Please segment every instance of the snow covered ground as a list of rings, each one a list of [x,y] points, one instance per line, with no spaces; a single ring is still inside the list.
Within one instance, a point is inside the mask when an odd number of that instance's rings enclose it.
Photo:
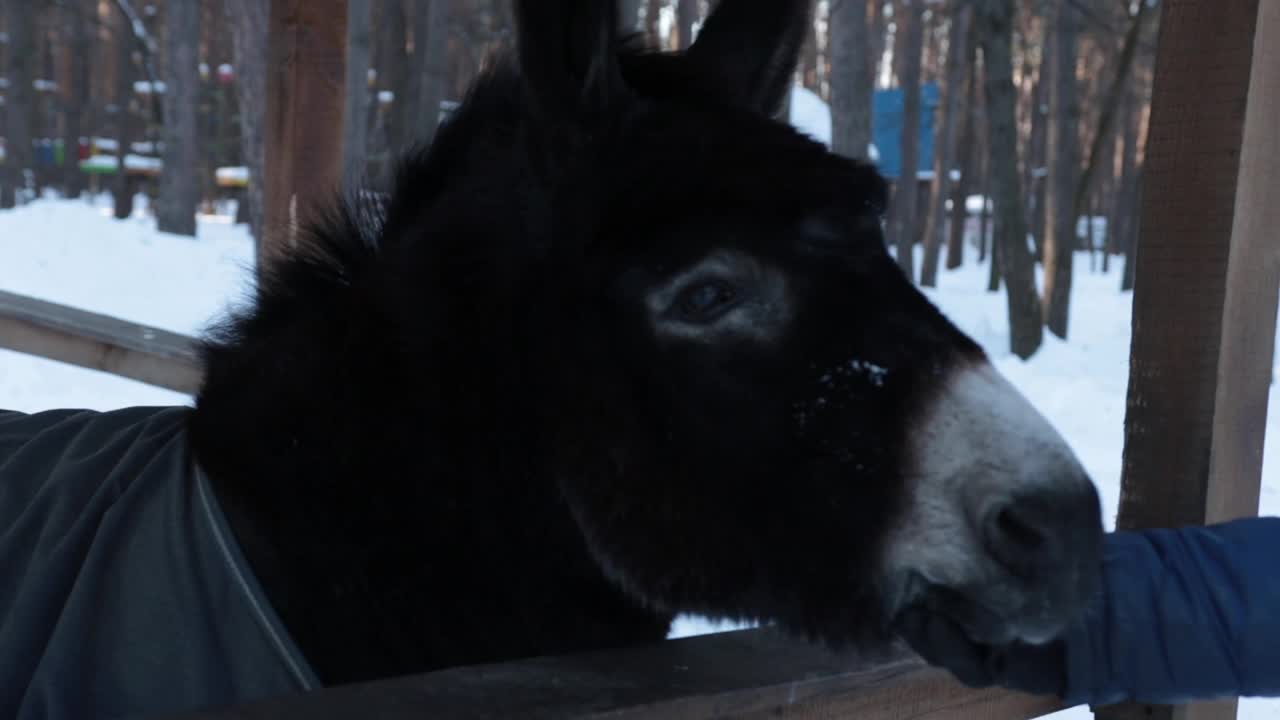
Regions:
[[[0,214],[0,288],[186,333],[197,333],[229,303],[243,301],[251,275],[252,245],[245,230],[217,218],[201,217],[197,240],[157,233],[152,219],[140,215],[120,223],[109,218],[108,202],[44,200]],[[958,325],[985,346],[999,368],[1049,417],[1073,446],[1101,489],[1109,525],[1117,507],[1129,349],[1131,295],[1119,293],[1118,263],[1109,276],[1090,272],[1087,255],[1077,259],[1070,343],[1050,339],[1030,362],[1022,362],[1007,352],[1007,324],[1003,295],[984,293],[986,269],[971,262],[958,271],[942,274],[939,289],[928,293]],[[189,397],[112,376],[0,350],[0,407],[25,411],[62,407],[105,409],[136,405],[189,403]],[[1280,466],[1272,452],[1265,463],[1262,513],[1280,515]],[[1246,720],[1280,719],[1280,701],[1245,701],[1240,716]],[[1267,446],[1280,447],[1279,399],[1273,387]],[[684,618],[675,634],[692,634],[726,627]],[[1087,711],[1077,709],[1061,714],[1062,718],[1087,718]]]

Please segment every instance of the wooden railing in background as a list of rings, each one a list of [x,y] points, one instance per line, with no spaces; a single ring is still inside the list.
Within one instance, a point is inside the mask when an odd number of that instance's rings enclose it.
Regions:
[[[198,387],[202,373],[197,357],[195,340],[191,337],[33,298],[0,291],[0,347],[110,373],[181,392],[194,393]]]

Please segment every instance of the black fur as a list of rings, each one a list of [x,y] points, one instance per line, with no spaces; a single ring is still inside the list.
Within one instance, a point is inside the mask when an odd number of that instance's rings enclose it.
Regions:
[[[886,187],[871,166],[835,156],[767,115],[788,81],[799,43],[755,0],[723,0],[692,58],[627,50],[599,24],[614,22],[595,0],[520,1],[522,63],[500,62],[481,79],[430,148],[406,158],[384,211],[349,203],[308,225],[301,251],[271,267],[252,307],[210,336],[205,347],[207,374],[192,421],[193,443],[272,602],[325,682],[344,682],[444,667],[661,639],[675,611],[765,620],[834,645],[887,637],[874,578],[881,539],[902,499],[901,450],[913,410],[944,368],[981,354],[898,273],[879,234]],[[796,312],[780,342],[703,345],[661,342],[643,314],[642,292],[717,247],[747,252],[787,274]],[[709,72],[719,46],[757,54],[749,73]],[[859,373],[828,373],[855,358],[887,369],[882,385]],[[555,27],[530,21],[530,9],[578,22]],[[781,16],[808,16],[805,2],[778,0]]]

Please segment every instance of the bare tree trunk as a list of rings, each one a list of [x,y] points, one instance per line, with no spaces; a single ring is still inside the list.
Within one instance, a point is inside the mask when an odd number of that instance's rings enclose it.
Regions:
[[[69,0],[64,6],[63,28],[66,45],[64,49],[68,65],[66,76],[66,85],[62,90],[64,109],[63,144],[64,148],[63,183],[66,197],[78,198],[85,189],[85,178],[79,167],[79,141],[84,125],[84,106],[88,103],[92,79],[89,64],[93,35],[88,30],[88,9],[81,0]]]
[[[381,85],[392,93],[392,104],[386,115],[386,132],[388,160],[404,149],[412,142],[411,121],[412,94],[411,61],[408,51],[408,29],[410,17],[411,0],[381,0],[381,12],[379,17],[381,54],[383,58],[377,69],[383,78]],[[389,177],[393,168],[389,161],[383,172]]]
[[[989,145],[985,140],[979,145],[981,156],[980,170],[979,249],[979,262],[987,261],[993,254],[991,250],[992,233],[990,211],[992,187],[991,168]],[[993,292],[998,289],[998,283],[994,281],[989,289]],[[993,278],[997,276],[993,269]]]
[[[1141,104],[1132,93],[1128,102],[1130,110],[1124,132],[1125,151],[1122,161],[1122,190],[1120,194],[1120,208],[1117,214],[1121,216],[1121,229],[1118,229],[1117,244],[1125,260],[1121,281],[1121,291],[1133,290],[1136,248],[1140,218],[1142,175],[1142,167],[1138,162],[1140,125],[1142,117]]]
[[[871,64],[873,89],[878,82],[882,67],[887,40],[888,20],[885,10],[886,6],[886,0],[869,0],[871,5],[870,16],[870,28]]]
[[[1121,179],[1119,175],[1119,170],[1115,168],[1115,155],[1121,151],[1120,143],[1122,138],[1113,137],[1111,152],[1112,164],[1111,172],[1102,178],[1103,182],[1095,199],[1098,207],[1098,212],[1103,221],[1104,227],[1101,252],[1101,271],[1104,275],[1109,273],[1111,258],[1115,254],[1114,221],[1116,211],[1120,204],[1121,186]]]
[[[11,208],[17,205],[20,193],[26,184],[25,172],[32,167],[32,121],[35,99],[32,85],[35,68],[36,13],[25,3],[10,1],[3,4],[9,41],[3,45],[8,83],[3,109],[5,116],[6,138],[6,158],[0,166],[0,208]]]
[[[980,201],[979,210],[979,262],[991,262],[992,255],[991,246],[992,224],[990,214],[990,202],[992,189],[989,110],[986,93],[987,73],[985,60],[981,51],[981,30],[977,21],[977,12],[975,8],[974,33],[975,55],[972,73],[973,91],[973,118],[975,133],[975,150],[977,157],[974,176]],[[992,267],[994,285],[989,291],[994,292],[999,289],[997,271]]]
[[[1011,351],[1023,359],[1032,356],[1042,343],[1043,329],[1039,298],[1034,281],[1034,259],[1028,245],[1017,161],[1016,94],[1013,81],[1012,34],[1016,8],[1014,0],[977,0],[975,21],[979,24],[987,77],[986,88],[988,103],[989,141],[995,212],[995,230],[1001,274],[1005,282],[1008,305]]]
[[[993,184],[991,154],[991,144],[989,138],[989,123],[985,122],[990,115],[984,111],[983,117],[984,123],[983,141],[981,146],[982,160],[982,173],[980,223],[980,240],[982,251],[988,264],[988,278],[986,290],[990,293],[999,292],[1001,275],[998,248],[993,226],[992,209]],[[985,63],[981,82],[985,96],[986,83]]]
[[[981,171],[979,222],[979,262],[987,261],[991,255],[989,235],[991,235],[989,205],[991,194],[991,181],[989,153],[985,152],[987,147],[985,143],[981,146],[983,151]],[[994,292],[998,288],[998,284],[993,284],[989,289]]]
[[[1115,139],[1119,166],[1116,170],[1108,196],[1112,200],[1107,221],[1106,242],[1108,259],[1104,264],[1104,273],[1110,271],[1110,260],[1124,253],[1124,228],[1126,221],[1126,198],[1133,173],[1136,156],[1135,140],[1131,136],[1131,129],[1134,125],[1135,101],[1133,87],[1125,92],[1119,119],[1120,127]],[[1134,156],[1130,158],[1130,152],[1135,152]]]
[[[801,85],[817,94],[821,94],[819,84],[819,55],[816,29],[812,25],[806,35],[802,45],[800,61],[798,67]]]
[[[1121,167],[1117,194],[1116,207],[1111,221],[1108,225],[1108,235],[1111,239],[1117,253],[1128,257],[1131,246],[1132,229],[1134,225],[1138,207],[1133,198],[1137,192],[1138,172],[1137,164],[1138,122],[1137,99],[1131,90],[1126,96],[1122,141]],[[1126,276],[1131,263],[1126,262]]]
[[[664,4],[663,0],[647,0],[645,16],[645,31],[649,46],[656,49],[664,49],[664,40],[661,34],[660,16],[661,10]]]
[[[980,219],[980,245],[983,257],[988,263],[988,273],[987,292],[994,293],[1000,289],[1000,267],[992,216],[992,177],[990,155],[990,142],[984,142],[982,146],[983,159]]]
[[[634,33],[643,31],[643,26],[641,20],[641,11],[644,4],[644,0],[619,0],[619,20],[620,30],[626,34]]]
[[[1048,173],[1048,148],[1051,96],[1051,82],[1054,54],[1059,34],[1047,29],[1042,48],[1038,82],[1036,83],[1031,111],[1031,128],[1026,177],[1028,193],[1030,229],[1036,243],[1037,260],[1043,262],[1046,233]]]
[[[258,270],[261,278],[275,259],[296,246],[298,225],[331,198],[341,185],[346,62],[346,16],[344,0],[271,0],[269,25],[267,111],[265,158],[266,177],[264,239],[259,245]]]
[[[1096,192],[1090,195],[1090,202],[1089,211],[1086,215],[1087,229],[1090,257],[1090,270],[1096,272],[1097,268],[1097,256],[1098,252],[1097,233],[1095,218],[1099,213],[1099,208],[1101,204],[1100,193]]]
[[[201,151],[201,160],[198,170],[199,192],[199,205],[201,212],[212,213],[216,211],[216,200],[218,193],[215,169],[233,162],[226,154],[224,125],[230,118],[227,90],[218,80],[214,67],[209,67],[199,83],[200,96],[196,112],[199,137],[197,146]],[[222,61],[230,57],[230,40],[225,31],[225,11],[222,0],[205,0],[199,4],[201,45],[199,57],[206,61]]]
[[[987,292],[992,293],[998,292],[1000,288],[1001,272],[999,258],[999,247],[996,243],[994,237],[983,245],[988,248],[988,273]],[[983,214],[984,218],[988,215],[988,211],[984,208]],[[984,227],[988,224],[984,221]]]
[[[945,204],[950,183],[950,174],[955,162],[959,117],[963,110],[964,83],[968,60],[968,40],[970,36],[971,12],[966,4],[954,3],[949,35],[940,123],[936,134],[935,147],[934,175],[924,237],[924,256],[920,283],[927,287],[936,287],[940,250],[946,226]]]
[[[53,115],[53,99],[48,92],[31,92],[27,127],[32,146],[29,156],[30,177],[35,197],[41,197],[45,188],[51,183],[54,167],[48,164],[48,158],[44,153],[47,147],[43,141],[52,135],[55,122]],[[33,39],[34,53],[29,66],[30,77],[47,80],[55,77],[52,50],[57,41],[52,31],[52,24],[47,18],[53,8],[52,3],[30,3],[28,13],[33,16],[29,21],[33,26],[35,34]],[[36,148],[41,148],[38,155]]]
[[[1051,163],[1047,195],[1046,232],[1044,256],[1044,320],[1050,331],[1061,338],[1067,339],[1074,254],[1079,243],[1077,230],[1079,217],[1074,196],[1080,171],[1079,129],[1080,115],[1076,73],[1079,36],[1077,11],[1071,3],[1060,3],[1054,29],[1056,33],[1050,87],[1052,118],[1049,130]]]
[[[693,25],[697,22],[699,14],[698,9],[698,0],[677,0],[676,9],[676,19],[678,39],[678,48],[683,49],[689,47],[694,40]]]
[[[906,48],[911,13],[910,4],[912,0],[892,0],[893,24],[891,63],[889,70],[890,87],[903,88],[905,84],[903,80],[904,63],[908,55]]]
[[[939,7],[933,8],[928,15],[924,31],[924,38],[922,52],[922,83],[926,84],[942,82],[942,43],[940,30],[943,14],[940,2]],[[931,5],[933,0],[926,0],[926,5]]]
[[[447,81],[448,21],[449,0],[417,0],[414,19],[414,48],[410,81],[414,88],[413,92],[414,102],[411,119],[408,125],[413,135],[413,141],[425,145],[429,144],[433,138],[438,124]]]
[[[157,229],[162,232],[191,236],[196,236],[196,212],[200,196],[198,169],[197,113],[199,86],[200,6],[196,3],[175,2],[166,5],[164,16],[165,23],[164,44],[165,59],[164,70],[166,89],[163,95],[164,118],[163,129],[163,169],[156,212]]]
[[[1107,138],[1111,136],[1113,126],[1124,96],[1129,72],[1133,64],[1144,21],[1151,8],[1146,2],[1137,4],[1137,11],[1126,34],[1116,69],[1116,74],[1102,102],[1098,124],[1084,169],[1080,175],[1074,190],[1073,207],[1076,215],[1081,214],[1088,201],[1093,178],[1104,154]]]
[[[1018,136],[1020,183],[1024,193],[1023,200],[1024,212],[1030,217],[1030,186],[1027,180],[1032,157],[1029,152],[1033,119],[1031,111],[1035,104],[1038,77],[1033,48],[1038,44],[1044,44],[1043,36],[1036,36],[1034,18],[1039,5],[1044,5],[1043,0],[1017,0],[1015,9],[1013,59],[1021,62],[1015,73],[1016,117]],[[1038,261],[1039,255],[1038,248],[1034,253]]]
[[[224,6],[231,32],[236,75],[235,86],[239,114],[241,156],[249,172],[249,185],[244,194],[244,200],[247,204],[250,230],[260,251],[263,235],[265,208],[265,150],[264,146],[267,93],[267,31],[270,0],[225,0]]]
[[[971,22],[971,32],[968,52],[965,85],[966,100],[962,111],[959,152],[962,158],[960,165],[960,179],[953,187],[951,198],[952,205],[946,265],[947,269],[955,269],[963,265],[965,232],[968,218],[967,199],[975,185],[974,180],[978,173],[977,137],[976,128],[976,107],[981,101],[978,76],[974,58],[974,47]]]
[[[904,96],[901,155],[902,164],[895,187],[893,216],[894,220],[893,235],[896,241],[898,263],[908,278],[915,278],[913,248],[918,226],[919,167],[919,135],[921,104],[920,76],[922,57],[923,29],[923,0],[905,0],[903,7],[904,12],[899,21],[898,32],[902,33],[900,75]]]
[[[815,34],[810,33],[802,45],[800,60],[797,67],[799,84],[803,87],[812,91],[816,94],[820,94],[820,88],[818,82],[818,51]]]
[[[1111,261],[1115,249],[1113,243],[1113,238],[1110,232],[1111,227],[1108,221],[1107,228],[1107,232],[1104,237],[1101,262],[1101,273],[1105,275],[1109,274]],[[1110,219],[1110,213],[1106,216]],[[1108,197],[1115,197],[1113,195]]]
[[[115,93],[114,97],[116,108],[117,169],[114,179],[113,193],[114,201],[114,218],[123,220],[131,217],[134,207],[133,197],[135,187],[126,167],[127,156],[132,145],[135,122],[133,107],[134,99],[134,80],[136,76],[133,59],[134,40],[128,18],[121,12],[115,12],[116,21],[113,27],[117,58]]]
[[[872,138],[872,106],[875,60],[872,53],[867,12],[868,4],[860,0],[832,0],[830,8],[829,41],[831,56],[831,101],[833,128],[832,147],[835,152],[848,157],[859,158],[866,157]]]
[[[1124,271],[1122,275],[1121,286],[1121,291],[1132,291],[1135,285],[1136,271],[1136,256],[1139,251],[1138,239],[1141,227],[1141,215],[1140,211],[1144,169],[1140,164],[1135,170],[1128,202],[1131,212],[1124,243],[1125,259]]]
[[[343,165],[344,184],[358,185],[365,176],[368,152],[369,101],[370,97],[368,77],[371,65],[372,31],[371,0],[348,0],[348,47],[346,77],[346,102],[344,120]]]

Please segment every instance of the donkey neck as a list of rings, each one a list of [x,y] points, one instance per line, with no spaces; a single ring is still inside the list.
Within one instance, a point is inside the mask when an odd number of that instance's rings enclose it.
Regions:
[[[509,377],[496,379],[482,367],[458,377],[404,336],[405,330],[367,294],[351,293],[341,300],[319,297],[283,310],[264,297],[252,316],[239,319],[233,340],[207,348],[208,376],[192,419],[192,442],[250,564],[289,631],[325,683],[348,682],[454,666],[661,639],[670,617],[641,608],[601,576],[549,477],[538,468],[535,432]]]

